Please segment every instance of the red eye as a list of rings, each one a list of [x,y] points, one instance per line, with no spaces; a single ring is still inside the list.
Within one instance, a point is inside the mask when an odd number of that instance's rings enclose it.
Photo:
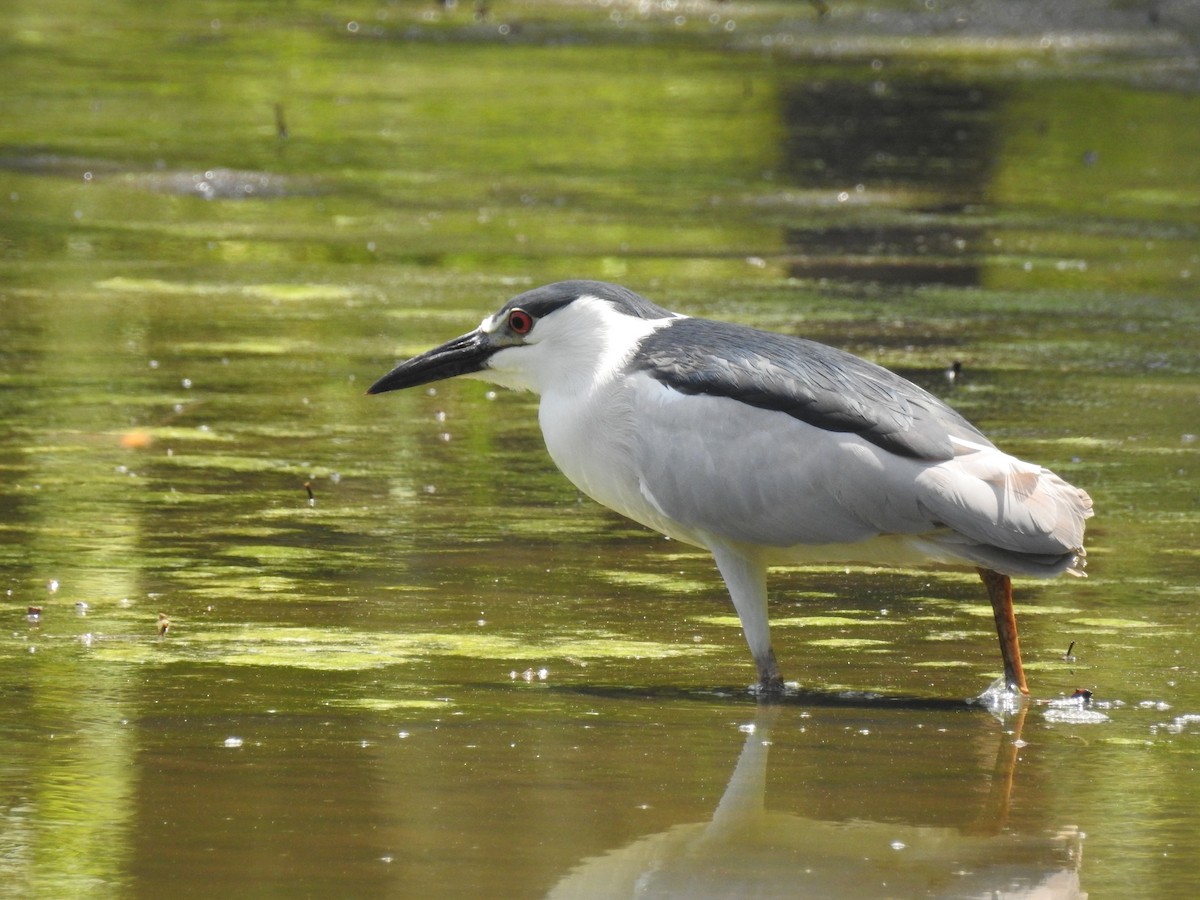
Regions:
[[[523,310],[518,308],[511,311],[508,317],[508,327],[515,333],[519,335],[524,335],[529,333],[533,326],[534,320],[530,314]]]

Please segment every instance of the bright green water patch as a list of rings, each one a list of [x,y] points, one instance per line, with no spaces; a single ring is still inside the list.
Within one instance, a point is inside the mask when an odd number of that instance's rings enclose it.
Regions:
[[[608,570],[596,573],[607,581],[620,585],[629,585],[664,591],[689,594],[700,594],[713,590],[713,584],[683,577],[649,572],[635,572],[620,570]]]
[[[815,615],[811,616],[790,616],[772,617],[771,622],[772,626],[781,628],[796,627],[831,627],[888,626],[904,624],[894,620],[873,618],[867,619],[833,615]],[[709,615],[694,617],[693,620],[701,623],[729,627],[740,627],[740,619],[735,615]]]
[[[315,896],[543,896],[582,867],[638,859],[639,847],[667,848],[721,809],[735,849],[727,869],[700,871],[720,836],[700,856],[660,857],[641,884],[668,890],[673,872],[730,893],[838,893],[810,883],[812,836],[882,836],[844,867],[886,880],[921,847],[930,882],[979,895],[1065,881],[1097,896],[1192,897],[1197,716],[1195,399],[1198,395],[1196,30],[1188,4],[1080,4],[913,5],[836,3],[825,21],[807,3],[722,5],[518,2],[490,6],[297,2],[282,15],[269,4],[17,4],[9,11],[0,142],[0,464],[1,736],[0,881],[19,896],[246,892]],[[1036,717],[1001,721],[962,706],[998,672],[990,609],[973,572],[888,572],[868,566],[796,567],[772,573],[779,662],[812,691],[802,704],[761,709],[744,689],[755,673],[710,560],[599,511],[552,471],[530,400],[467,384],[368,399],[363,389],[397,359],[467,330],[517,291],[569,276],[619,279],[669,307],[825,340],[896,367],[952,403],[1011,451],[1049,465],[1094,494],[1087,581],[1018,582],[1018,615],[1035,700],[1091,687],[1110,720],[1101,732]],[[872,703],[863,691],[931,701],[926,707]],[[1089,835],[1070,853],[1046,834]],[[941,373],[956,358],[965,374],[951,390]]]
[[[1163,630],[1163,626],[1148,621],[1117,618],[1086,617],[1071,619],[1071,624],[1092,628],[1110,630],[1109,634],[1125,629],[1158,629]]]
[[[861,638],[824,638],[805,641],[808,645],[838,649],[867,649],[891,646],[894,642],[884,640]]]
[[[945,630],[929,632],[925,634],[923,639],[928,641],[960,643],[970,640],[974,640],[991,633],[981,629],[979,630]],[[938,622],[945,621],[940,619],[924,619],[925,621]]]
[[[245,456],[230,454],[216,454],[203,456],[190,453],[175,453],[158,461],[160,465],[202,470],[218,470],[239,473],[274,473],[305,477],[327,477],[333,473],[332,469],[322,466],[315,467],[302,465],[293,460],[286,460],[275,458]]]
[[[337,672],[352,672],[410,664],[433,657],[449,656],[497,660],[534,660],[666,659],[707,654],[715,647],[697,643],[678,645],[631,639],[611,633],[528,639],[479,631],[472,633],[369,633],[329,627],[315,628],[232,624],[216,630],[189,629],[186,622],[178,622],[165,640],[134,640],[97,634],[90,643],[95,659],[103,662],[132,664],[198,662],[215,665],[278,667]]]
[[[361,697],[357,698],[335,699],[326,701],[325,705],[336,708],[359,709],[374,712],[390,712],[394,710],[438,710],[452,708],[455,704],[450,699],[432,700],[409,698],[382,698]]]
[[[914,664],[917,668],[949,669],[970,668],[972,664],[962,660],[925,660]]]
[[[1059,617],[1074,616],[1080,612],[1080,608],[1048,605],[1021,604],[1018,598],[1015,605],[1019,616],[1036,616]],[[960,604],[945,604],[952,607],[958,612],[978,618],[993,618],[993,611],[990,605],[958,603]]]

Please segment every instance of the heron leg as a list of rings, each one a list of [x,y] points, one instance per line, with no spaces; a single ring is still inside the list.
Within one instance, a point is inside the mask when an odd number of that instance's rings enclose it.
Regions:
[[[1023,669],[1012,597],[1012,585],[1010,577],[989,569],[979,568],[977,570],[987,590],[992,607],[1004,666],[1005,681],[1009,688],[1017,690],[1024,695],[1029,694]]]
[[[767,608],[766,565],[727,547],[713,547],[713,554],[739,617],[745,637],[757,667],[760,687],[770,691],[782,690],[783,681],[771,646]]]

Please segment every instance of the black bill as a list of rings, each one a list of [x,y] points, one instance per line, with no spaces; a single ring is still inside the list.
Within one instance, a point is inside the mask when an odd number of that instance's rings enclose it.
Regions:
[[[490,356],[498,349],[484,332],[475,330],[401,363],[374,383],[368,390],[367,394],[375,394],[417,386],[483,370]]]

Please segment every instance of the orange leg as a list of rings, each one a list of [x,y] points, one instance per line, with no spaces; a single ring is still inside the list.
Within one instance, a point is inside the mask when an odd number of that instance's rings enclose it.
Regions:
[[[1016,620],[1014,615],[1011,580],[1009,576],[988,569],[978,568],[978,572],[988,592],[992,607],[1004,666],[1004,674],[1006,683],[1010,688],[1014,688],[1024,695],[1029,694],[1022,665]]]

